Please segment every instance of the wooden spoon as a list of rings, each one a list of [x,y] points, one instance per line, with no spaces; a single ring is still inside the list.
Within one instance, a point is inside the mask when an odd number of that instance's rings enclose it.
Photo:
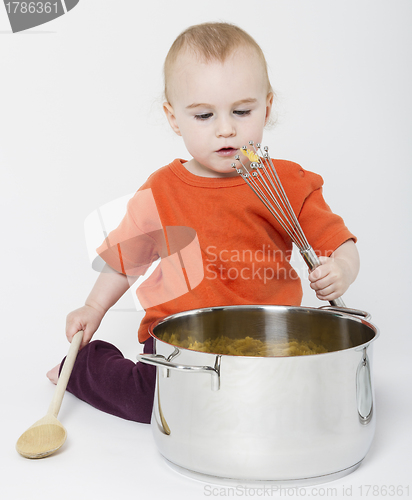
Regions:
[[[83,331],[78,331],[73,338],[55,390],[53,398],[46,415],[41,419],[36,422],[21,435],[17,442],[16,447],[18,453],[24,457],[33,459],[47,457],[59,449],[64,444],[67,434],[66,430],[62,424],[58,421],[57,416],[59,412],[64,395],[83,336]]]

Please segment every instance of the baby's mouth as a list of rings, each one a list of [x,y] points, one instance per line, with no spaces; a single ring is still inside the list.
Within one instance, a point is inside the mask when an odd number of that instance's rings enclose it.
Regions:
[[[229,147],[225,148],[222,148],[217,151],[218,154],[222,156],[232,156],[236,154],[237,153],[237,149]]]

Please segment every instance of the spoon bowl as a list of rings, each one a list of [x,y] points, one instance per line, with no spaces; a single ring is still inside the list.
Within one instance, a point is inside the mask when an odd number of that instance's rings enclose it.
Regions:
[[[66,430],[57,418],[64,395],[83,336],[83,331],[79,331],[73,338],[55,390],[53,398],[47,413],[45,416],[36,422],[21,435],[16,444],[16,449],[19,454],[26,458],[34,459],[47,457],[55,452],[63,445],[66,440],[67,434]]]
[[[67,434],[66,430],[63,425],[59,422],[57,418],[51,415],[47,415],[39,420],[23,433],[18,440],[16,446],[18,453],[24,457],[33,459],[38,458],[43,458],[50,455],[59,449],[63,445],[66,440]]]

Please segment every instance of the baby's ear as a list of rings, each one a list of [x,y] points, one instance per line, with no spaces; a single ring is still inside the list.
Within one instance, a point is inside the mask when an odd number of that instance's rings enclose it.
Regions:
[[[266,108],[265,123],[265,127],[270,119],[270,116],[274,98],[274,96],[273,92],[269,92],[267,96],[266,103]]]
[[[168,102],[163,103],[163,109],[165,113],[171,127],[177,135],[181,136],[181,134],[175,115],[172,105]]]

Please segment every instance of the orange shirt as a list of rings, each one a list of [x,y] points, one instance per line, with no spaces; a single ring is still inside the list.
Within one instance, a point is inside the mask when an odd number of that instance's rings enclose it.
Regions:
[[[137,290],[138,297],[146,312],[139,328],[139,341],[144,342],[149,337],[148,328],[154,320],[186,310],[226,305],[267,304],[300,305],[302,298],[302,290],[299,277],[289,263],[293,243],[278,223],[240,176],[225,178],[210,178],[195,176],[184,168],[184,160],[177,160],[153,173],[128,204],[127,213],[117,229],[111,232],[97,251],[108,264],[119,272],[130,275],[141,275],[155,259],[161,257],[161,263],[153,274]],[[357,240],[349,231],[340,217],[332,213],[322,196],[323,179],[318,175],[304,170],[297,164],[282,160],[273,160],[282,184],[309,242],[318,255],[330,255],[348,239]]]

